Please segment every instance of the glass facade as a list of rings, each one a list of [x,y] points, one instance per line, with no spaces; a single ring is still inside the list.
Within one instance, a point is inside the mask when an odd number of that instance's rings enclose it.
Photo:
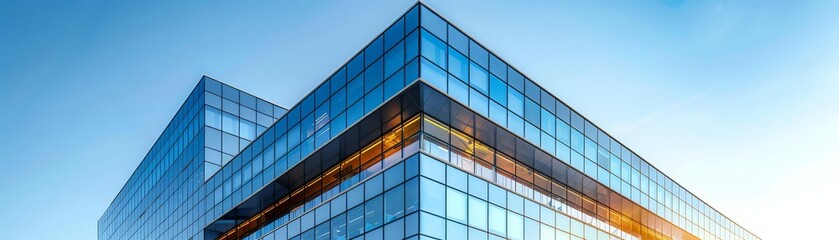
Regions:
[[[163,237],[168,236],[173,237],[183,232],[185,228],[174,228],[169,226],[183,226],[196,225],[196,220],[188,215],[198,205],[193,199],[197,199],[196,190],[225,163],[229,162],[230,158],[251,142],[278,118],[286,113],[285,109],[206,76],[203,76],[151,149],[98,222],[98,238],[103,239],[139,239]]]
[[[410,8],[390,26],[288,111],[209,78],[204,78],[98,223],[99,239],[551,239],[759,239],[694,196],[613,138],[421,3]]]

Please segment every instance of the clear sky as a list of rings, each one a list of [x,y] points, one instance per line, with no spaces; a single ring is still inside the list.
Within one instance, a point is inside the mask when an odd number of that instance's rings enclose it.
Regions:
[[[428,0],[429,4],[464,30],[724,214],[765,239],[817,239],[835,231],[839,177],[839,55],[839,1],[637,0],[551,1],[457,1]],[[411,5],[411,1],[178,1],[4,1],[0,2],[0,214],[0,232],[7,239],[96,239],[96,222],[199,79],[204,73],[281,105],[290,107]]]

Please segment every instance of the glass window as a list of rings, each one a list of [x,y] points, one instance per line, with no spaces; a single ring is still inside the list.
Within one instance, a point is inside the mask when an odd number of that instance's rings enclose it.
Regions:
[[[470,97],[469,106],[477,112],[483,116],[489,116],[488,103],[488,98],[482,94],[473,89],[469,89],[471,90]]]
[[[545,224],[540,224],[540,239],[545,240],[551,240],[555,239],[555,229]]]
[[[385,64],[385,76],[389,76],[400,68],[404,65],[404,49],[403,42],[400,42],[398,45],[386,53],[384,58]]]
[[[506,232],[507,224],[506,219],[507,219],[506,215],[506,211],[502,208],[494,205],[489,205],[489,217],[487,218],[489,222],[489,231],[492,233],[497,234],[501,236],[506,236]]]
[[[421,178],[420,185],[420,205],[421,209],[430,213],[436,214],[444,217],[446,208],[445,203],[445,188],[443,185],[425,178]]]
[[[468,231],[466,226],[453,221],[447,221],[447,239],[467,239],[467,235]]]
[[[535,102],[529,98],[525,98],[525,116],[524,116],[527,121],[535,125],[539,126],[540,124],[540,111],[541,107]]]
[[[508,84],[514,89],[520,92],[524,92],[524,77],[517,71],[511,67],[508,66]]]
[[[539,205],[535,202],[532,201],[528,199],[524,199],[525,212],[525,216],[535,219],[539,219],[540,209]]]
[[[245,139],[251,141],[255,139],[256,135],[256,125],[253,123],[249,121],[245,120],[241,120],[240,123],[240,136]]]
[[[490,98],[502,105],[506,106],[507,102],[507,85],[503,81],[492,75],[490,77],[489,84],[490,82],[489,92]]]
[[[365,50],[365,61],[368,66],[374,62],[374,61],[382,55],[383,49],[383,41],[382,36],[379,36],[379,37],[369,44]]]
[[[425,7],[422,7],[420,20],[421,22],[421,26],[440,38],[445,40],[447,37],[447,23],[440,17],[435,14]]]
[[[330,81],[325,81],[315,92],[315,106],[318,106],[326,100],[331,95],[330,86]]]
[[[312,229],[309,230],[304,232],[305,233],[300,234],[300,239],[314,239],[314,230]]]
[[[584,154],[586,158],[594,160],[598,159],[597,158],[597,147],[598,147],[594,141],[586,137],[585,139],[584,137],[584,144],[585,150]]]
[[[239,118],[234,115],[230,114],[226,112],[223,112],[222,117],[222,130],[228,133],[238,135],[239,131]]]
[[[508,90],[507,106],[509,110],[516,114],[520,116],[524,116],[524,108],[525,110],[524,101],[524,96],[520,93],[518,91],[510,90],[509,92]]]
[[[550,112],[543,108],[541,108],[541,130],[547,132],[549,135],[554,136],[556,131],[555,130],[556,125],[555,120],[556,119]]]
[[[341,88],[331,97],[330,102],[330,109],[331,107],[330,115],[335,116],[342,112],[346,109],[346,95],[345,88]]]
[[[404,68],[405,79],[407,79],[406,84],[411,83],[413,83],[416,79],[420,78],[419,69],[419,58],[416,58],[406,64]]]
[[[339,115],[333,118],[329,125],[330,132],[331,136],[337,136],[340,132],[344,130],[346,126],[346,115],[342,113],[342,114]]]
[[[456,168],[451,166],[447,166],[447,172],[446,170],[447,178],[447,185],[461,191],[466,192],[468,187],[467,174],[464,172]]]
[[[364,215],[365,223],[365,232],[376,228],[382,225],[383,223],[382,210],[383,206],[382,201],[382,195],[369,200],[365,204],[365,217]]]
[[[368,113],[378,106],[383,102],[383,89],[382,85],[379,85],[367,94],[364,101],[365,103],[365,113]]]
[[[353,207],[359,204],[361,204],[364,199],[364,190],[363,186],[357,186],[347,192],[347,203],[348,207]]]
[[[527,239],[539,239],[540,228],[539,223],[531,219],[527,218],[525,218],[525,223],[524,227],[525,237]]]
[[[308,114],[307,116],[302,119],[300,124],[301,128],[301,133],[303,138],[307,138],[314,134],[314,118],[313,114]]]
[[[405,214],[411,213],[418,210],[419,191],[418,182],[419,182],[417,178],[413,178],[405,183]]]
[[[329,239],[330,235],[330,226],[329,222],[318,225],[315,229],[315,239],[318,240],[325,240]]]
[[[383,189],[383,175],[379,174],[369,180],[364,184],[365,192],[365,199],[369,199],[381,193]]]
[[[404,189],[401,185],[388,191],[384,195],[384,218],[385,222],[389,222],[394,220],[403,216],[404,212]]]
[[[474,41],[470,40],[470,49],[469,53],[470,59],[471,59],[476,62],[484,68],[489,68],[488,60],[488,51]]]
[[[331,88],[331,92],[334,93],[341,88],[345,86],[346,82],[346,69],[345,67],[340,69],[331,77],[330,82]]]
[[[523,203],[524,199],[522,197],[515,194],[511,192],[507,192],[507,209],[511,210],[518,213],[523,213],[524,208]]]
[[[447,74],[441,69],[429,61],[423,58],[421,62],[421,68],[420,73],[422,78],[431,85],[436,88],[444,92],[447,91]]]
[[[541,89],[533,82],[529,79],[525,79],[525,94],[527,97],[536,101],[540,101],[541,97],[540,98]]]
[[[384,188],[387,189],[402,183],[404,178],[404,170],[403,165],[405,164],[400,163],[393,167],[392,167],[385,171],[384,176]]]
[[[469,228],[469,236],[468,240],[486,240],[488,239],[488,235],[487,232],[475,229],[476,228]],[[498,238],[494,236],[493,240]]]
[[[566,145],[570,145],[571,144],[570,135],[570,126],[564,122],[560,120],[559,120],[557,121],[556,122],[556,139],[560,141]]]
[[[503,189],[497,186],[489,184],[489,201],[494,204],[501,206],[506,206],[506,191]]]
[[[491,73],[503,80],[507,78],[507,65],[497,57],[495,55],[491,54],[490,55],[490,66],[489,68]]]
[[[560,142],[559,141],[556,145],[556,156],[561,160],[566,163],[569,163],[570,157],[570,148]]]
[[[300,102],[299,107],[301,111],[301,115],[306,115],[310,113],[314,110],[315,105],[314,104],[314,98],[313,94],[310,94]]]
[[[421,54],[426,58],[438,66],[445,67],[446,65],[446,46],[444,42],[426,31],[422,31],[421,38]]]
[[[503,106],[499,104],[494,101],[490,101],[489,118],[500,125],[506,127],[507,125],[507,110]]]
[[[484,94],[489,94],[488,75],[487,71],[473,62],[470,62],[469,68],[470,70],[470,83],[473,87],[479,91]]]
[[[448,43],[458,51],[465,54],[468,54],[468,49],[469,39],[461,32],[452,26],[450,24],[448,27]]]
[[[584,148],[584,140],[583,134],[576,130],[572,130],[570,131],[571,135],[571,148],[579,153],[583,153],[584,152],[583,148]]]
[[[406,14],[405,12],[405,28],[409,31],[414,28],[417,28],[419,25],[419,9],[420,7],[415,5],[414,7],[410,9]]]
[[[403,239],[405,234],[404,224],[405,224],[402,219],[398,220],[398,221],[385,225],[384,230],[384,239]]]
[[[357,102],[348,108],[346,115],[347,120],[345,121],[349,124],[354,123],[362,117],[364,113],[363,112],[363,101],[359,101]]]
[[[222,129],[222,116],[221,111],[217,109],[212,107],[206,107],[205,112],[205,117],[206,125],[213,127],[217,129]]]
[[[508,233],[507,237],[510,239],[519,240],[524,239],[524,225],[522,216],[513,212],[507,211],[508,223]]]
[[[362,97],[364,93],[364,90],[363,75],[357,77],[350,81],[347,85],[347,103],[352,103],[356,101]]]
[[[385,49],[388,49],[402,39],[405,33],[404,18],[400,18],[400,19],[387,29],[384,34]]]
[[[509,112],[507,121],[508,127],[508,129],[518,136],[524,136],[524,120],[511,112]]]
[[[467,223],[467,199],[466,194],[452,188],[447,188],[446,196],[446,200],[447,218],[451,220],[457,221],[461,223]]]
[[[416,57],[419,53],[419,35],[418,31],[412,31],[405,39],[405,62],[407,62],[411,60]]]
[[[352,238],[361,234],[364,232],[364,206],[360,206],[350,209],[347,213],[347,224],[348,238]]]
[[[483,230],[487,230],[487,203],[484,201],[474,197],[469,197],[468,208],[468,222],[469,226]]]
[[[469,62],[465,56],[458,52],[450,49],[448,53],[448,60],[449,65],[448,67],[449,73],[453,75],[461,80],[466,81],[468,80],[469,68]]]
[[[436,238],[441,239],[445,239],[445,235],[446,221],[442,218],[423,212],[420,216],[420,230],[422,234],[430,236]]]
[[[468,105],[469,101],[469,87],[463,82],[453,77],[449,77],[449,88],[448,92],[450,97],[452,97],[456,100],[465,105]]]
[[[383,64],[381,60],[378,60],[370,66],[365,71],[365,92],[369,92],[374,88],[382,83],[384,78],[383,71]]]
[[[570,229],[570,221],[571,221],[569,217],[563,214],[556,214],[556,226],[557,228],[565,230]]]

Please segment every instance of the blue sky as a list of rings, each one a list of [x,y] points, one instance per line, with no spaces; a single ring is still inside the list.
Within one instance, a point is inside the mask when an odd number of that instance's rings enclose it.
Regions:
[[[552,92],[718,210],[765,239],[811,239],[826,236],[835,223],[839,159],[835,137],[839,133],[839,1],[727,1],[723,0],[557,1],[533,1],[526,5],[511,1],[434,1],[425,1],[480,42]],[[0,150],[0,229],[9,239],[95,239],[96,222],[203,73],[284,106],[291,106],[383,29],[412,3],[405,1],[253,1],[249,2],[77,1],[71,2],[9,1],[0,2]]]

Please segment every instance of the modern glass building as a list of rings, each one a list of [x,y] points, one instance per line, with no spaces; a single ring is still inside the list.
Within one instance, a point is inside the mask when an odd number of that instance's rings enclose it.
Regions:
[[[98,222],[98,239],[557,239],[760,239],[692,194],[541,87],[423,4],[418,2],[296,105],[287,110],[204,76],[189,98]]]

